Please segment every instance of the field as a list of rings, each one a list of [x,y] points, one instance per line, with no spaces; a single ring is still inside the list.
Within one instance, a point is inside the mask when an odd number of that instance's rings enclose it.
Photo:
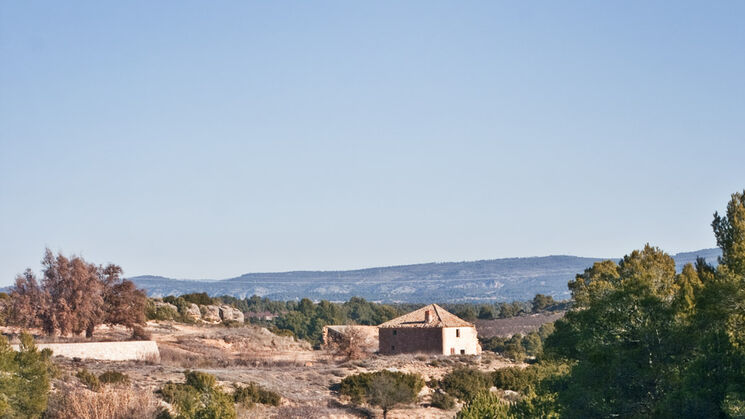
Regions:
[[[423,355],[371,356],[361,360],[347,361],[335,359],[327,351],[313,350],[307,342],[275,335],[263,328],[246,326],[228,328],[223,326],[189,325],[167,322],[149,322],[146,329],[157,343],[161,354],[161,361],[136,361],[116,362],[54,358],[61,372],[53,382],[55,388],[72,385],[83,386],[75,376],[77,372],[84,368],[97,375],[105,371],[114,370],[127,374],[136,389],[153,392],[169,381],[182,382],[184,369],[196,369],[215,375],[224,389],[231,389],[234,384],[254,382],[281,395],[283,399],[279,407],[257,406],[249,410],[239,410],[239,418],[272,418],[315,417],[344,418],[369,417],[369,412],[353,405],[339,396],[334,387],[342,378],[350,374],[388,369],[421,374],[425,379],[440,378],[455,366],[470,366],[489,371],[516,364],[491,353],[470,357],[450,357]],[[425,387],[416,405],[396,409],[389,413],[389,418],[452,418],[458,409],[458,405],[447,412],[428,406],[430,389]],[[121,338],[125,333],[124,329],[102,327],[97,333],[99,339],[106,340]],[[379,415],[381,411],[373,411],[373,415]]]

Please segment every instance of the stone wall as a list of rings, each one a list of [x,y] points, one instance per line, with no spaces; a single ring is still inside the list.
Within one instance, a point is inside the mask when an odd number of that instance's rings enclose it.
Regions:
[[[41,349],[48,348],[53,351],[53,356],[61,356],[69,358],[74,358],[104,360],[114,361],[141,360],[160,361],[160,356],[156,341],[122,341],[120,342],[100,342],[36,344],[37,348]],[[18,345],[12,345],[14,350],[18,350]]]
[[[384,354],[413,353],[428,353],[443,354],[443,335],[442,328],[379,328],[379,353]]]

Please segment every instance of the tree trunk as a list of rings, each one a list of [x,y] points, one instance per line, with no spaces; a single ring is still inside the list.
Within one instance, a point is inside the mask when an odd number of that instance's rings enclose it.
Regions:
[[[92,338],[95,326],[93,323],[90,323],[86,329],[86,338]]]

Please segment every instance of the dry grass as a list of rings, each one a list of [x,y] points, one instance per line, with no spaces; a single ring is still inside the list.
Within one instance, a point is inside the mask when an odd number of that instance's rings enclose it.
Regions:
[[[83,388],[71,386],[62,387],[50,398],[46,417],[57,419],[107,419],[154,418],[162,407],[151,391],[135,389],[131,387],[107,387],[98,393]]]

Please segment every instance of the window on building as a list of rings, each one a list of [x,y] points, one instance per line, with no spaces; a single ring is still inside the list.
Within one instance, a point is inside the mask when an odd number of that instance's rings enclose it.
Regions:
[[[397,330],[393,330],[393,335],[397,335]]]
[[[392,352],[394,349],[395,351],[395,347],[393,344],[391,347]]]
[[[466,353],[465,349],[461,349],[460,352],[460,354],[464,355]]]
[[[460,330],[458,329],[456,329],[456,337],[460,337]]]

